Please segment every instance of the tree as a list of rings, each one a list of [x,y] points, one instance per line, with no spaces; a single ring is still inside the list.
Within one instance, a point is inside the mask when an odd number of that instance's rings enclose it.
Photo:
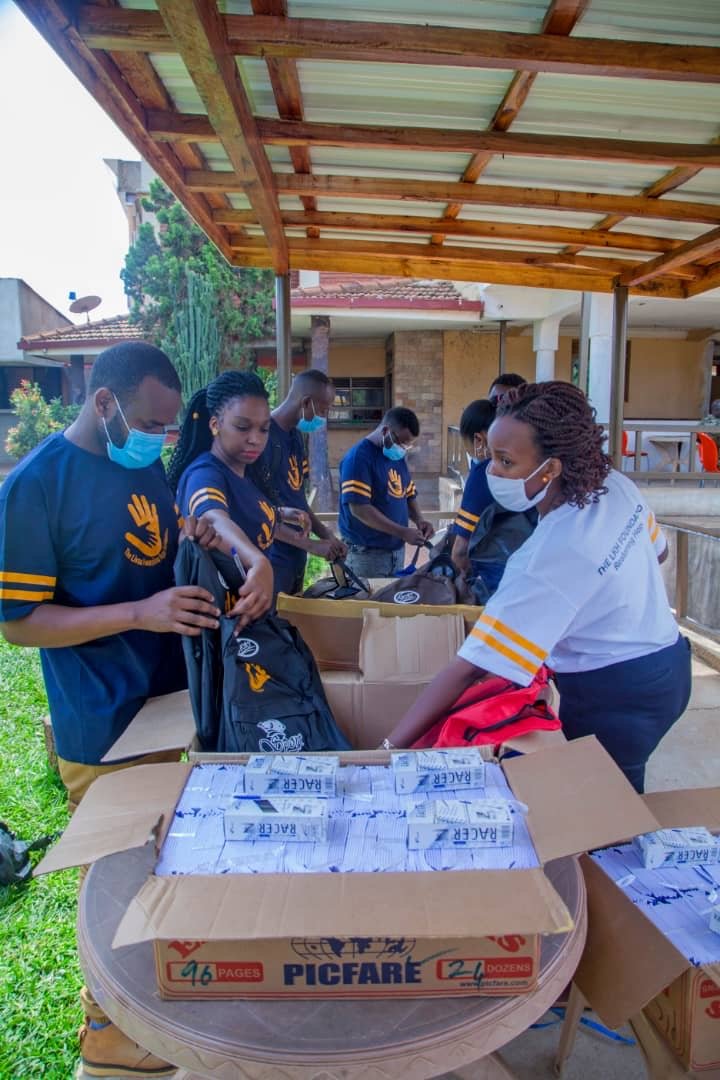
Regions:
[[[202,350],[217,337],[217,362],[213,374],[220,368],[248,366],[251,360],[251,343],[274,335],[274,314],[272,306],[274,284],[272,271],[231,267],[163,184],[157,180],[150,185],[149,197],[142,201],[144,208],[155,214],[158,224],[157,233],[149,222],[140,226],[137,240],[128,252],[121,275],[130,304],[131,320],[142,327],[149,340],[165,349],[179,369],[186,368],[183,389],[184,397],[206,383],[211,359]],[[195,341],[194,356],[188,350],[190,341]]]

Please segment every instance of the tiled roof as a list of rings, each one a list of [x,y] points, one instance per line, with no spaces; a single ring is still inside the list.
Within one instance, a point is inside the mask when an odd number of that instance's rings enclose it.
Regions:
[[[319,286],[293,288],[291,295],[292,308],[316,307],[320,304],[327,307],[379,309],[429,309],[482,311],[484,306],[482,300],[470,300],[464,297],[453,281],[433,280],[420,280],[397,277],[368,277],[339,274],[326,275],[322,273]]]
[[[28,351],[52,350],[54,348],[78,348],[79,352],[85,348],[110,345],[128,341],[142,340],[144,336],[141,327],[131,323],[128,315],[119,315],[114,317],[83,324],[62,327],[23,338],[18,343],[18,348]]]

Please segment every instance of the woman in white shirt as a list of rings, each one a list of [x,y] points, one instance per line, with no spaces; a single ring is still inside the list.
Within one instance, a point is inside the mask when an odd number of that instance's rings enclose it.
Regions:
[[[527,686],[543,662],[555,671],[560,692],[560,717],[568,739],[594,733],[639,792],[643,791],[647,758],[688,704],[691,682],[689,644],[679,633],[667,599],[659,567],[667,553],[665,538],[636,486],[613,468],[603,449],[603,433],[585,396],[569,383],[528,384],[503,398],[488,436],[492,460],[486,476],[493,498],[508,509],[522,511],[536,505],[541,519],[534,533],[508,561],[502,580],[452,664],[438,675],[391,732],[386,744],[408,747],[447,711],[460,694],[488,672]]]

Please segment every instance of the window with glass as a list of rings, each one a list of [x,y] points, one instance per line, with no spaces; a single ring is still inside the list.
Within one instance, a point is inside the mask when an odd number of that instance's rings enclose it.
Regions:
[[[386,381],[384,377],[333,377],[335,388],[335,398],[328,415],[329,422],[334,426],[358,426],[373,427],[379,423],[386,410]]]

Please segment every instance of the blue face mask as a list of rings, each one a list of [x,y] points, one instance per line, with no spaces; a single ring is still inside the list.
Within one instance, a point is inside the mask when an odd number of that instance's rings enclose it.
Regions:
[[[320,429],[326,424],[326,419],[316,415],[314,403],[311,398],[310,404],[313,410],[313,417],[309,420],[302,416],[299,420],[297,426],[300,431],[304,433],[311,433]]]
[[[393,461],[399,461],[403,459],[407,452],[404,447],[394,442],[391,436],[391,441],[389,447],[383,439],[383,454],[389,459]]]
[[[125,443],[122,447],[116,446],[111,440],[104,416],[103,423],[107,440],[107,453],[111,461],[128,469],[138,469],[147,467],[155,463],[159,458],[166,440],[166,433],[156,434],[143,432],[129,426],[117,399],[114,394],[115,399],[120,415],[128,430],[128,436]]]

